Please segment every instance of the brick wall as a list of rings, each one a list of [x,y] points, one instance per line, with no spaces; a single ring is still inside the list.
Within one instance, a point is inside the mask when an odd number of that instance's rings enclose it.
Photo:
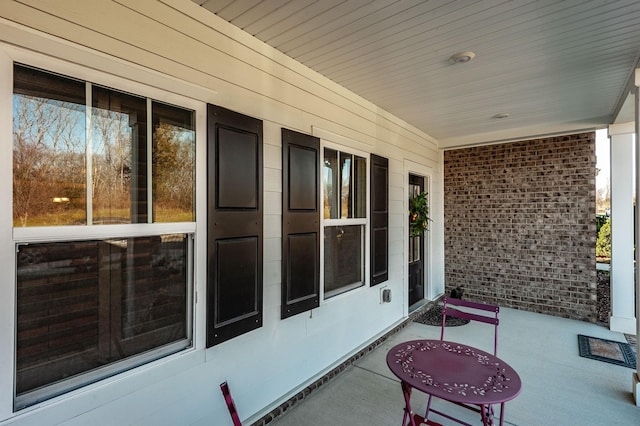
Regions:
[[[446,151],[444,155],[445,215],[445,282],[447,294],[454,287],[464,285],[464,297],[519,309],[592,322],[596,321],[595,208],[595,132]]]

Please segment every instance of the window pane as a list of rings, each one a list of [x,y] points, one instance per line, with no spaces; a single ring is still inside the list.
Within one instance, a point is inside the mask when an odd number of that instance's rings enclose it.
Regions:
[[[195,165],[195,136],[194,115],[193,111],[154,102],[153,107],[153,222],[186,222],[195,221],[194,195]]]
[[[354,156],[354,184],[355,188],[354,193],[354,218],[366,218],[366,194],[367,196],[366,187],[367,178],[366,169],[366,159],[358,156]]]
[[[85,155],[86,145],[85,83],[19,65],[14,65],[13,124],[13,216],[14,226],[43,226],[81,224],[86,222],[86,192]]]
[[[136,355],[177,342],[182,342],[173,351],[186,347],[188,343],[187,294],[188,238],[183,234],[108,240],[31,244],[18,246],[17,263],[17,331],[16,390],[18,398],[47,385],[55,385],[47,396],[58,394],[101,378],[99,368]],[[117,367],[118,372],[151,359],[138,359]],[[65,379],[74,379],[73,384],[59,383]],[[166,354],[166,350],[154,353],[156,358]],[[92,371],[96,371],[91,375],[79,376]]]
[[[324,283],[325,293],[331,295],[337,290],[343,289],[346,290],[363,284],[363,225],[352,225],[346,226],[325,227],[324,234]]]
[[[93,106],[91,119],[92,125],[92,200],[94,224],[125,223],[147,223],[147,186],[146,99],[126,94],[100,87],[94,86],[92,92]]]
[[[415,261],[414,256],[414,238],[410,236],[409,237],[409,242],[408,257],[409,255],[408,262],[410,263],[414,261]]]
[[[324,198],[323,202],[325,219],[335,219],[339,218],[339,209],[340,191],[339,187],[340,171],[338,164],[338,155],[337,151],[329,149],[324,149],[323,181],[323,186]]]
[[[421,257],[420,255],[422,238],[421,236],[416,236],[414,237],[410,237],[411,240],[413,240],[413,246],[412,261],[419,261]]]
[[[345,153],[340,153],[341,187],[341,205],[340,218],[353,218],[352,207],[352,175],[351,173],[353,156]]]
[[[324,219],[366,218],[366,159],[358,156],[329,149],[324,149],[323,179],[324,191]]]

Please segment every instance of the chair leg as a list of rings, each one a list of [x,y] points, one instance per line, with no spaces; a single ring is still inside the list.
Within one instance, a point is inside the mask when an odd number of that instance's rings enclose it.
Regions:
[[[234,426],[242,426],[242,424],[235,406],[235,404],[230,392],[229,386],[228,386],[227,382],[223,382],[220,386],[222,393],[224,398]]]

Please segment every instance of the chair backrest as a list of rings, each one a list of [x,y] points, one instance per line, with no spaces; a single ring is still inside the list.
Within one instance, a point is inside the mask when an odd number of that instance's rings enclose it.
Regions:
[[[498,316],[499,312],[499,306],[492,305],[455,298],[444,297],[443,302],[443,310],[441,336],[440,339],[444,341],[445,325],[447,316],[449,316],[481,322],[494,325],[494,355],[497,355],[498,331],[499,320]],[[471,308],[474,312],[460,310],[455,307],[460,307]]]
[[[223,382],[220,386],[223,395],[228,409],[234,426],[242,426],[238,413],[236,409],[235,404],[231,395],[227,382]]]

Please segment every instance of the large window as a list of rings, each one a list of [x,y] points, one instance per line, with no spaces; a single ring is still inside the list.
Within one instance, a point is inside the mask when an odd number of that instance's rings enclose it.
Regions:
[[[187,347],[190,343],[190,323],[188,313],[190,294],[185,284],[188,280],[188,261],[191,248],[190,238],[185,233],[148,237],[28,244],[19,244],[17,255],[17,298],[16,407],[20,408],[152,359]],[[133,363],[115,364],[138,355]]]
[[[367,163],[364,157],[328,148],[324,148],[322,178],[323,184],[324,236],[324,293],[326,298],[363,285],[365,281],[365,242],[367,219]]]
[[[98,85],[17,64],[14,69],[13,124],[13,206],[17,299],[16,359],[15,366],[15,405],[18,409],[191,346],[193,237],[195,214],[195,111]]]
[[[33,226],[194,221],[194,209],[194,169],[195,147],[194,115],[191,111],[103,87],[23,66],[14,65],[13,184],[13,210],[14,226],[24,227]]]

